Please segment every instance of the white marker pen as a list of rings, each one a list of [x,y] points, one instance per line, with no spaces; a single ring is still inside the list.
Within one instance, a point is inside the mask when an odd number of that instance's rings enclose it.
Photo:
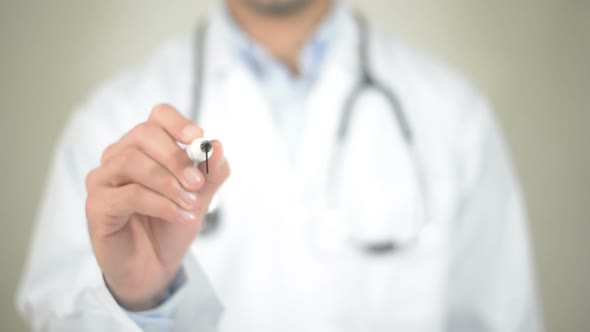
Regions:
[[[206,168],[207,174],[209,170],[208,167],[208,161],[209,157],[213,154],[213,147],[211,141],[203,138],[197,138],[187,146],[186,151],[188,156],[196,165],[204,161],[206,162]]]

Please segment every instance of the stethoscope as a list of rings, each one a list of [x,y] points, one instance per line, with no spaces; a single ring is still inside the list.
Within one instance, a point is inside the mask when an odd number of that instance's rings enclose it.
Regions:
[[[415,181],[420,203],[419,211],[420,215],[414,225],[411,235],[402,240],[389,239],[376,241],[366,241],[350,238],[348,242],[361,253],[372,255],[380,255],[398,252],[413,246],[419,238],[426,224],[425,177],[415,149],[413,133],[397,95],[378,80],[370,71],[370,62],[368,54],[368,46],[369,34],[366,21],[362,15],[357,12],[354,16],[359,36],[358,52],[360,67],[359,80],[345,101],[341,117],[337,129],[337,143],[331,158],[331,165],[338,165],[341,157],[344,144],[349,133],[349,127],[356,102],[362,94],[372,90],[382,96],[390,107],[398,127],[405,143],[410,161],[414,170]],[[204,52],[206,23],[202,23],[197,30],[195,44],[195,56],[192,111],[189,117],[195,121],[199,118],[203,87]],[[209,236],[218,231],[222,218],[222,209],[216,197],[209,207],[209,211],[203,222],[200,235]],[[328,187],[335,187],[334,171],[328,177]]]

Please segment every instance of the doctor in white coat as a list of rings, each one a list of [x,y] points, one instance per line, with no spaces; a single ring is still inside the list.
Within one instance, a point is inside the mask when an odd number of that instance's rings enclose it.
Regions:
[[[501,136],[487,102],[460,76],[360,20],[345,2],[325,0],[228,0],[220,3],[195,35],[168,44],[142,64],[124,72],[102,86],[72,116],[59,143],[36,224],[28,259],[18,292],[16,306],[35,331],[423,331],[541,331],[522,197]],[[194,167],[182,147],[204,134],[214,139],[208,173],[204,164]]]

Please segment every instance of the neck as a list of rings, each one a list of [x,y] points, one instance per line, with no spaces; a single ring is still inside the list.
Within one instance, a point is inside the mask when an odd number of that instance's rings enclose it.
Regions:
[[[263,46],[274,56],[286,64],[294,74],[298,74],[298,61],[300,53],[305,43],[330,9],[332,4],[332,0],[320,0],[310,1],[307,5],[292,13],[281,15],[274,15],[258,11],[245,3],[243,0],[227,0],[227,4],[231,14],[240,26],[242,30]]]

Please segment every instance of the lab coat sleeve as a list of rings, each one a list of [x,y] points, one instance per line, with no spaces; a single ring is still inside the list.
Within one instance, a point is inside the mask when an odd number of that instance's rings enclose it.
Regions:
[[[113,137],[105,134],[107,126],[96,112],[77,112],[67,127],[56,151],[37,218],[29,254],[17,293],[17,308],[33,331],[142,331],[137,325],[116,302],[104,284],[101,271],[94,257],[85,218],[85,175],[98,164],[104,141]],[[203,272],[192,254],[188,253],[183,264],[186,274],[186,283],[175,293],[177,305],[173,314],[173,331],[214,331],[221,314],[221,306]]]
[[[504,144],[487,103],[478,97],[474,105],[463,118],[456,144],[459,163],[457,172],[462,193],[455,223],[451,228],[450,241],[451,246],[448,295],[446,330],[456,332],[485,331],[542,331],[542,326],[538,308],[533,269],[529,244],[524,206],[519,187]]]

